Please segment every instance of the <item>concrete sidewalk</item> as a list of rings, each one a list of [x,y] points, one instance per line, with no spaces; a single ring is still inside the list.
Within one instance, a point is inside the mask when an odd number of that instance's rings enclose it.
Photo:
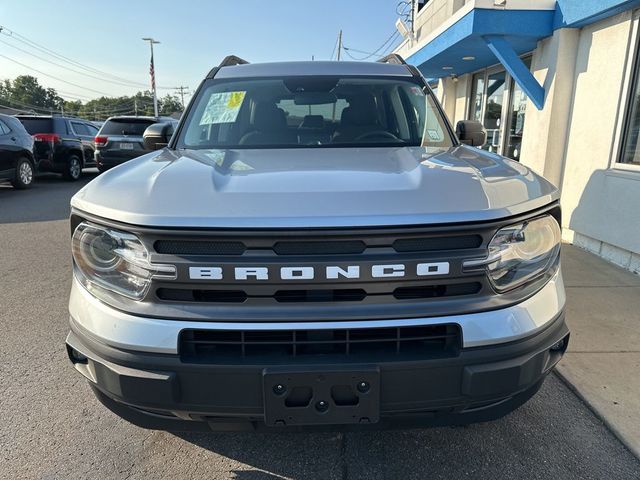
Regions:
[[[614,433],[636,456],[640,457],[640,277],[607,262],[592,254],[570,245],[563,245],[562,265],[567,294],[567,322],[572,333],[568,352],[557,367],[557,372],[596,413]]]

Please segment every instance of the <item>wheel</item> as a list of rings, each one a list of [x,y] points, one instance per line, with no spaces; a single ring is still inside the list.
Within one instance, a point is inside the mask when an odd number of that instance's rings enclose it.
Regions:
[[[26,158],[20,158],[17,163],[16,167],[16,171],[15,178],[11,182],[14,188],[19,189],[24,189],[28,188],[33,184],[34,178],[34,170],[33,166],[30,161]]]
[[[80,158],[76,154],[71,154],[67,160],[67,166],[66,171],[62,174],[66,180],[75,181],[79,179],[81,175],[82,171],[82,163]]]

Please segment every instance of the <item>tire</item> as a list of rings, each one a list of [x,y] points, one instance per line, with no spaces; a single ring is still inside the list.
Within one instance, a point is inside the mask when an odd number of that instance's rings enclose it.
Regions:
[[[14,188],[19,189],[25,189],[31,187],[34,181],[34,168],[31,162],[27,158],[21,157],[18,161],[16,165],[16,171],[15,178],[11,182]]]
[[[67,162],[66,169],[63,175],[65,179],[71,181],[75,181],[79,180],[82,174],[82,162],[79,156],[75,154],[72,154],[68,157]]]

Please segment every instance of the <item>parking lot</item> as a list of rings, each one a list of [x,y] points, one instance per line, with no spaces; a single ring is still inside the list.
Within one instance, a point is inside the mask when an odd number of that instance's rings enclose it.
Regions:
[[[87,170],[79,183],[66,183],[54,175],[41,177],[31,190],[19,191],[0,184],[0,215],[1,263],[0,314],[2,330],[0,337],[0,441],[1,447],[0,478],[71,478],[223,478],[248,479],[467,478],[528,478],[625,479],[640,478],[640,463],[557,377],[552,375],[536,397],[519,410],[498,422],[455,428],[357,433],[287,434],[174,434],[143,430],[121,420],[97,403],[84,379],[73,370],[66,357],[64,339],[67,332],[67,306],[70,278],[68,202],[73,193],[97,174]]]

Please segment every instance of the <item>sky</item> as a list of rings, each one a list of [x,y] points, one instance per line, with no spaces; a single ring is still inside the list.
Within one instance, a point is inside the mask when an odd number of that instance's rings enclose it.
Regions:
[[[156,80],[159,96],[176,92],[170,88],[182,85],[193,91],[211,68],[219,63],[224,56],[234,54],[253,62],[297,60],[329,60],[334,48],[339,30],[343,29],[343,42],[353,57],[361,58],[379,48],[395,31],[398,0],[324,0],[318,1],[294,0],[210,0],[110,0],[106,1],[84,0],[0,0],[0,79],[13,78],[21,74],[35,75],[41,84],[58,90],[63,98],[85,100],[106,95],[116,96],[133,94],[149,83],[149,46],[141,37],[152,37],[162,42],[154,47]],[[82,65],[71,64],[42,49],[34,48],[34,43]],[[114,76],[125,79],[126,85],[109,82]],[[91,74],[94,78],[74,72],[69,69]],[[101,72],[86,70],[85,66]],[[141,86],[128,85],[134,81]],[[350,59],[343,51],[343,59]]]

